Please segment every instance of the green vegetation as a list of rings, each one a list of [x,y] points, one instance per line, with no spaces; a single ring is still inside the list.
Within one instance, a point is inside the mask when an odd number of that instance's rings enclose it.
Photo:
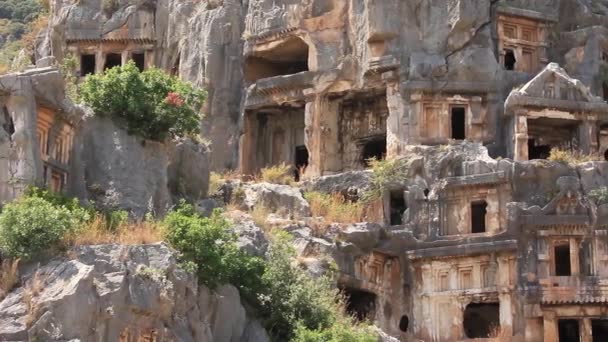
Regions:
[[[249,256],[238,248],[236,244],[237,236],[229,231],[230,223],[221,216],[221,212],[217,210],[208,218],[200,216],[191,205],[183,203],[165,217],[164,221],[166,240],[181,253],[187,269],[197,272],[200,282],[212,288],[225,283],[230,283],[236,286],[248,299],[255,299],[255,294],[261,287],[259,280],[263,270],[263,259]]]
[[[169,137],[185,136],[198,133],[201,118],[199,112],[206,96],[205,91],[196,89],[190,84],[168,75],[159,69],[149,69],[141,73],[132,61],[125,66],[113,68],[102,74],[88,76],[80,88],[80,99],[93,108],[96,114],[102,116],[108,115],[126,127],[129,133],[153,140],[162,141]]]
[[[14,58],[16,57],[21,49],[31,50],[37,33],[46,23],[46,17],[43,15],[48,4],[46,2],[38,0],[2,0],[0,3],[0,74],[9,70]]]
[[[71,211],[65,206],[58,206],[40,197],[31,196],[22,198],[12,203],[7,204],[0,215],[0,246],[4,254],[14,258],[31,259],[51,250],[59,245],[64,235],[73,231],[79,226],[81,217],[76,213]]]
[[[405,159],[398,159],[382,160],[370,159],[369,163],[372,169],[373,173],[369,189],[363,194],[362,199],[365,201],[369,201],[377,199],[381,197],[384,191],[388,189],[391,185],[404,183],[408,177],[409,165],[409,161]]]
[[[271,245],[266,259],[252,256],[238,248],[236,235],[229,230],[231,225],[217,209],[210,217],[201,217],[191,205],[182,203],[168,214],[161,223],[146,222],[128,225],[125,212],[101,213],[91,208],[81,206],[77,200],[34,188],[21,198],[5,206],[0,216],[0,247],[4,256],[26,260],[59,251],[67,246],[82,244],[117,243],[151,243],[164,234],[164,239],[180,252],[180,260],[185,269],[196,272],[201,283],[213,288],[229,282],[237,287],[242,295],[258,312],[265,326],[275,341],[318,342],[376,342],[376,334],[367,323],[358,323],[345,314],[339,292],[335,287],[332,273],[315,279],[294,263],[297,257],[289,234],[282,232],[274,232],[271,237]],[[137,275],[152,280],[164,278],[163,270],[141,269]],[[12,286],[7,276],[7,288]]]
[[[598,205],[608,204],[608,187],[600,187],[600,188],[592,190],[589,194],[589,198],[595,202],[597,206]]]
[[[185,266],[196,271],[201,282],[211,287],[228,282],[238,287],[244,297],[257,307],[261,314],[266,327],[276,341],[297,341],[358,342],[375,341],[375,336],[365,324],[357,324],[343,312],[336,289],[332,285],[332,279],[328,277],[313,279],[302,269],[294,265],[295,253],[290,236],[285,233],[274,233],[267,260],[251,256],[239,251],[235,244],[236,238],[229,230],[230,224],[216,210],[210,218],[204,218],[195,213],[192,206],[183,204],[167,216],[164,221],[167,241],[180,252]]]

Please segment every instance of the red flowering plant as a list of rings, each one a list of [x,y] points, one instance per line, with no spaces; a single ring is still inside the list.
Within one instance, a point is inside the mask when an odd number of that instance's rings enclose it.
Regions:
[[[195,87],[191,84],[169,75],[160,69],[149,69],[141,73],[132,61],[123,66],[112,68],[101,74],[88,76],[81,88],[80,99],[88,105],[95,111],[96,115],[112,117],[118,123],[125,126],[129,133],[153,140],[162,141],[169,138],[199,134],[202,117],[199,113],[206,96],[206,92]]]

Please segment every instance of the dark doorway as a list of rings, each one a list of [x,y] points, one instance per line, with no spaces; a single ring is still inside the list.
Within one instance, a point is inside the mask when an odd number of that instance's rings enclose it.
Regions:
[[[309,71],[308,59],[309,51],[308,45],[304,41],[298,37],[290,37],[280,43],[273,48],[267,51],[259,52],[246,58],[244,66],[244,76],[247,81],[251,83],[255,82],[260,79],[278,76],[295,74],[300,72]]]
[[[555,246],[554,250],[555,274],[557,276],[570,276],[571,274],[570,249],[570,245],[566,243],[567,244],[562,244]]]
[[[90,74],[94,74],[96,69],[96,56],[93,54],[83,54],[82,56],[81,54],[81,59],[80,64],[81,68],[80,72],[80,76],[85,76]]]
[[[375,315],[376,298],[377,296],[373,293],[361,290],[350,288],[343,288],[342,291],[346,304],[346,311],[358,320],[361,321],[368,319],[373,319]]]
[[[608,319],[595,319],[591,321],[592,325],[592,342],[604,342],[608,341]]]
[[[397,191],[390,191],[390,225],[399,225],[403,224],[403,215],[407,208],[403,190]]]
[[[505,49],[504,62],[504,66],[506,70],[514,70],[515,68],[516,60],[515,55],[513,50],[509,49]]]
[[[608,84],[605,82],[602,83],[603,99],[606,101],[608,101]]]
[[[500,329],[499,303],[472,303],[466,306],[464,314],[463,325],[466,337],[469,338],[486,338],[494,336],[496,332]]]
[[[141,52],[143,53],[133,53],[132,55],[132,59],[139,70],[141,72],[143,72],[145,69],[145,53]]]
[[[399,329],[403,332],[407,332],[409,327],[409,319],[407,315],[403,315],[400,320],[399,325]]]
[[[382,137],[370,138],[363,142],[361,150],[361,158],[363,165],[368,166],[370,165],[369,162],[370,159],[383,160],[386,154],[386,137],[384,136]]]
[[[464,107],[451,107],[451,119],[452,139],[459,140],[464,140],[466,137],[466,120],[465,115],[466,111]]]
[[[575,319],[558,319],[558,326],[559,342],[580,342],[580,334],[579,321]]]
[[[295,151],[295,180],[299,182],[301,174],[305,168],[309,165],[309,154],[307,149],[306,146],[296,146]]]
[[[2,127],[6,133],[11,136],[15,133],[15,129],[14,122],[6,106],[2,106],[2,113],[0,113],[4,119],[0,122],[2,123]]]
[[[604,157],[605,161],[608,161],[608,149],[606,149],[604,153]]]
[[[485,201],[478,201],[471,203],[471,233],[482,233],[486,232],[486,224],[487,202]]]
[[[549,145],[537,145],[535,140],[533,139],[529,139],[528,142],[528,158],[529,160],[538,159],[545,159],[549,158],[551,149],[552,147]]]
[[[117,67],[122,65],[122,58],[121,54],[114,53],[110,53],[106,55],[106,59],[104,67],[104,71],[112,68]]]

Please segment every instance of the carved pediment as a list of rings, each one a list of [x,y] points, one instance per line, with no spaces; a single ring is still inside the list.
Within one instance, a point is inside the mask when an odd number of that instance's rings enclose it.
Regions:
[[[608,110],[608,105],[600,98],[592,94],[589,89],[580,81],[569,76],[564,69],[555,63],[551,63],[530,81],[518,89],[514,89],[510,94],[506,102],[506,108],[512,108],[517,106],[524,107],[528,106],[537,107],[548,107],[570,111],[587,111],[596,112]]]

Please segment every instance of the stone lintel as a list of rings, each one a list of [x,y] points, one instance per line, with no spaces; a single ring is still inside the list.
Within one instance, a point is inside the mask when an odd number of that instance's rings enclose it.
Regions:
[[[526,107],[549,108],[572,112],[588,112],[602,114],[608,113],[608,104],[604,102],[589,102],[568,100],[556,99],[549,99],[540,97],[536,97],[512,93],[509,97],[508,106],[513,108],[516,107]],[[504,112],[508,114],[509,110]]]
[[[499,14],[504,14],[514,16],[524,17],[525,18],[539,20],[553,22],[557,22],[558,18],[553,14],[549,13],[545,13],[532,10],[508,6],[509,5],[500,4],[495,11]]]
[[[404,82],[403,88],[410,91],[418,91],[434,93],[439,92],[445,93],[448,92],[464,94],[471,94],[482,95],[490,93],[495,93],[498,91],[496,83],[486,82],[449,81],[435,81],[413,80]]]
[[[407,257],[412,260],[430,258],[436,258],[460,256],[467,256],[479,254],[485,254],[494,253],[502,251],[513,251],[517,249],[517,240],[507,240],[472,243],[464,244],[462,240],[458,241],[454,241],[457,245],[441,246],[439,247],[423,248],[406,252]]]
[[[498,171],[498,172],[482,174],[471,175],[455,177],[449,177],[444,179],[447,187],[470,186],[483,185],[487,185],[501,183],[506,181],[506,177],[504,171]]]
[[[567,225],[574,226],[585,226],[589,224],[590,220],[589,215],[548,215],[538,214],[536,215],[524,215],[520,216],[522,224],[533,227],[537,229],[546,229],[553,228],[556,226],[563,226]]]

